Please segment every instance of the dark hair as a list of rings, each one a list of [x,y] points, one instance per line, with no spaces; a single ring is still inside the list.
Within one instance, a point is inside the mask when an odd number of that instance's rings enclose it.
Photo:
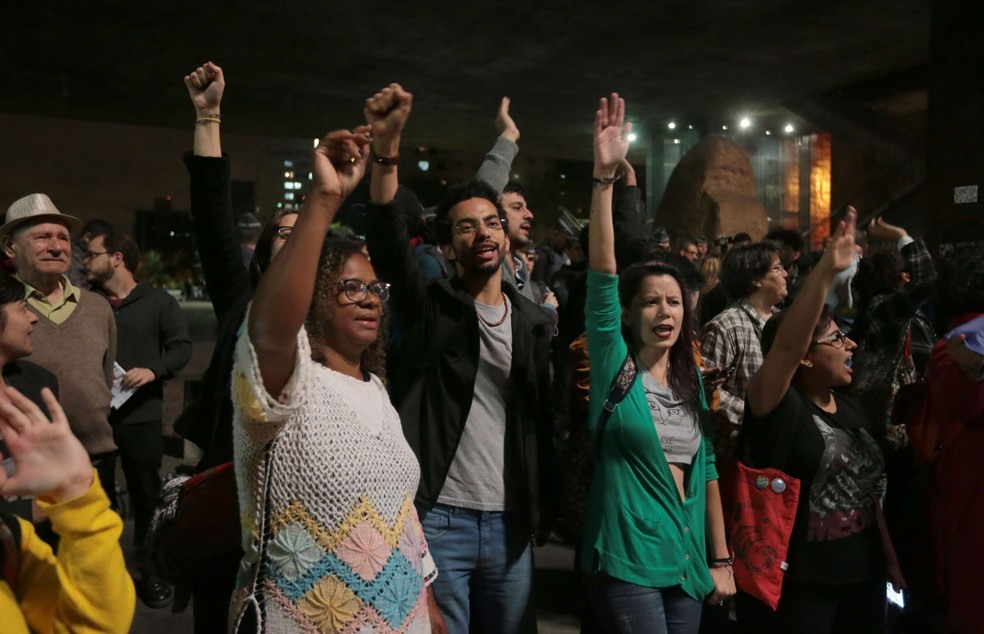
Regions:
[[[676,268],[679,272],[683,279],[685,286],[682,290],[688,295],[694,292],[699,292],[702,286],[703,282],[702,276],[696,266],[685,257],[676,252],[658,248],[649,253],[648,261],[660,262]]]
[[[587,222],[581,229],[578,235],[578,241],[585,256],[586,260],[589,259],[589,225]]]
[[[26,289],[23,283],[13,276],[7,273],[0,272],[0,308],[6,305],[24,300],[26,296]],[[6,314],[0,309],[0,331],[6,326]]]
[[[776,337],[777,332],[788,310],[784,310],[777,313],[770,318],[763,327],[761,341],[761,346],[763,358],[767,356],[773,345]],[[811,336],[811,341],[815,341],[821,337],[833,321],[833,310],[825,304]]]
[[[724,255],[719,276],[720,281],[724,289],[732,299],[739,299],[746,298],[756,290],[755,282],[760,280],[768,274],[769,270],[773,265],[773,259],[780,256],[780,248],[773,242],[759,242],[732,248]]]
[[[332,318],[333,307],[339,292],[340,275],[345,265],[352,256],[357,255],[364,257],[362,253],[363,242],[344,237],[329,237],[324,240],[319,260],[316,281],[311,305],[304,325],[314,350],[317,343],[325,342],[326,326]],[[385,381],[385,343],[388,337],[387,316],[384,303],[383,317],[376,341],[362,353],[361,368],[363,372],[372,372]]]
[[[651,276],[665,275],[673,278],[680,286],[683,296],[683,318],[679,336],[670,351],[669,364],[667,375],[668,386],[676,396],[684,402],[685,406],[699,421],[703,418],[700,395],[701,389],[694,357],[694,316],[688,299],[688,288],[684,277],[676,267],[665,262],[652,261],[630,265],[619,277],[619,294],[621,306],[625,309],[629,308],[643,280]],[[636,350],[636,344],[627,328],[623,327],[622,334],[631,350]]]
[[[94,237],[106,234],[113,230],[113,226],[107,221],[100,219],[93,219],[88,221],[81,227],[79,236],[83,236],[89,233],[91,237]]]
[[[283,209],[277,211],[271,219],[266,222],[256,244],[248,269],[249,278],[252,287],[256,288],[262,275],[269,266],[272,256],[272,245],[277,236],[277,231],[280,225],[280,220],[286,216],[298,213],[297,209]]]
[[[803,252],[806,246],[805,241],[801,233],[792,229],[785,229],[779,228],[771,231],[766,235],[765,239],[788,247],[795,251]]]
[[[692,244],[697,247],[697,241],[692,236],[684,234],[676,236],[676,242],[675,246],[676,250],[681,250],[687,247]]]
[[[959,315],[969,313],[984,313],[984,252],[978,247],[958,247],[941,258],[935,289],[936,302],[940,320],[941,330],[949,328],[948,321]]]
[[[125,267],[131,274],[135,273],[139,264],[140,254],[140,249],[133,239],[127,235],[115,229],[111,229],[108,233],[103,234],[103,245],[107,253],[111,255],[118,252],[122,254]]]
[[[737,245],[740,243],[752,243],[752,238],[747,232],[741,232],[734,235],[730,240],[731,244]]]
[[[508,232],[505,213],[499,201],[499,196],[493,188],[483,181],[471,180],[451,187],[444,198],[438,206],[436,210],[434,225],[439,244],[448,244],[451,239],[451,227],[448,215],[451,209],[461,202],[477,198],[487,200],[493,204],[504,226],[504,231]]]
[[[526,196],[526,190],[518,181],[510,180],[504,187],[502,191],[503,194],[510,193],[515,193],[525,198]]]
[[[906,261],[895,249],[881,249],[866,257],[862,258],[858,265],[857,271],[851,282],[852,289],[856,294],[857,308],[859,312],[863,311],[874,297],[888,293],[892,293],[900,288],[901,276],[906,269]]]

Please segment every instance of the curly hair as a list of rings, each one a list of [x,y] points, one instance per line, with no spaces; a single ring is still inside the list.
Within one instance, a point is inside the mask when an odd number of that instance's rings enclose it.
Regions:
[[[309,340],[312,345],[313,356],[316,355],[317,344],[325,342],[327,333],[326,325],[332,319],[339,287],[341,272],[352,255],[362,255],[363,242],[343,237],[327,237],[323,244],[320,256],[312,302],[305,324]],[[385,343],[388,337],[388,325],[387,312],[383,303],[383,314],[376,341],[362,353],[361,368],[363,372],[370,372],[378,376],[385,382],[386,378]],[[315,361],[321,361],[316,356]]]
[[[906,271],[907,264],[904,258],[894,249],[881,249],[864,258],[859,262],[857,271],[852,280],[851,286],[856,296],[857,311],[862,312],[874,297],[895,292],[900,288],[902,273]]]
[[[451,209],[461,202],[477,198],[486,200],[493,204],[499,217],[503,224],[503,230],[508,233],[507,219],[498,194],[492,187],[483,181],[472,180],[452,186],[436,209],[434,227],[439,244],[443,245],[451,243],[451,224],[448,216]]]
[[[630,307],[644,279],[653,276],[664,275],[672,277],[680,286],[683,298],[683,317],[678,338],[671,348],[667,376],[669,387],[675,395],[683,401],[687,409],[703,426],[707,423],[702,414],[700,381],[694,358],[694,316],[688,298],[688,287],[686,278],[676,266],[664,261],[652,261],[630,265],[621,275],[619,281],[619,294],[621,307],[626,310]],[[627,327],[623,326],[622,335],[630,349],[636,351],[638,344]]]

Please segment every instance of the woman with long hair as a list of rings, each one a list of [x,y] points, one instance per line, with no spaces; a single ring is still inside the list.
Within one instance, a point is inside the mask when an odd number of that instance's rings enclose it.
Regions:
[[[612,215],[612,191],[617,166],[627,152],[624,100],[613,93],[596,112],[594,184],[590,223],[588,289],[585,313],[590,361],[590,415],[596,458],[579,558],[592,609],[606,632],[698,632],[703,599],[719,605],[735,592],[725,536],[713,453],[702,428],[707,409],[693,351],[693,318],[684,278],[675,267],[659,262],[635,264],[617,276]],[[628,390],[602,430],[598,424],[613,383],[628,355],[638,370]]]
[[[413,504],[421,471],[383,386],[383,308],[390,286],[380,281],[358,242],[325,238],[337,209],[361,180],[367,159],[368,126],[330,133],[313,153],[314,182],[289,240],[260,280],[238,343],[233,377],[235,465],[243,525],[244,556],[232,606],[234,625],[266,632],[372,630],[378,632],[430,632],[427,586],[436,574]]]

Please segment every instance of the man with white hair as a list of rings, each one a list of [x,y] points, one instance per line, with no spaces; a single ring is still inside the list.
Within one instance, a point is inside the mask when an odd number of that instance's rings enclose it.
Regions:
[[[67,413],[72,430],[82,443],[97,468],[116,448],[108,421],[116,346],[116,328],[112,311],[105,299],[72,284],[66,275],[71,263],[71,231],[79,229],[80,221],[59,211],[47,195],[36,193],[17,200],[8,208],[0,232],[0,244],[5,255],[11,259],[18,278],[26,288],[28,308],[39,318],[32,332],[33,351],[28,360],[54,373],[60,381],[60,399]]]

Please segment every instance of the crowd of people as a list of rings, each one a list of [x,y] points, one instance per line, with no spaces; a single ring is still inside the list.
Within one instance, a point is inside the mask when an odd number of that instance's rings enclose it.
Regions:
[[[216,343],[198,400],[183,412],[174,429],[203,450],[195,471],[207,478],[234,471],[240,535],[226,547],[184,558],[180,575],[158,569],[159,522],[163,384],[189,363],[191,344],[182,310],[169,295],[138,280],[139,249],[131,238],[100,220],[83,225],[37,193],[10,205],[0,235],[11,272],[0,274],[0,430],[6,470],[0,471],[3,613],[16,614],[15,631],[127,631],[137,596],[152,608],[192,600],[196,632],[536,632],[534,546],[561,537],[574,545],[584,632],[885,632],[887,585],[908,589],[914,627],[972,633],[984,619],[972,588],[982,549],[976,520],[984,514],[973,470],[984,431],[984,254],[959,250],[934,264],[925,243],[879,217],[861,229],[853,207],[838,214],[824,249],[811,254],[796,231],[776,230],[765,238],[672,235],[647,228],[628,152],[626,102],[615,93],[600,100],[594,121],[590,216],[584,227],[563,214],[544,245],[531,242],[534,218],[521,185],[508,181],[521,133],[504,98],[495,120],[498,135],[473,180],[454,186],[428,212],[400,177],[402,135],[411,117],[414,95],[394,83],[367,98],[362,123],[324,135],[312,154],[312,185],[300,208],[236,222],[231,203],[231,163],[220,142],[223,70],[209,61],[184,78],[196,114],[193,151],[185,155],[198,250],[217,325]],[[780,469],[802,483],[776,610],[736,585],[730,525],[737,462]],[[120,458],[135,521],[138,580],[131,581],[122,556],[115,475]],[[369,173],[365,238],[335,235],[331,223]]]

